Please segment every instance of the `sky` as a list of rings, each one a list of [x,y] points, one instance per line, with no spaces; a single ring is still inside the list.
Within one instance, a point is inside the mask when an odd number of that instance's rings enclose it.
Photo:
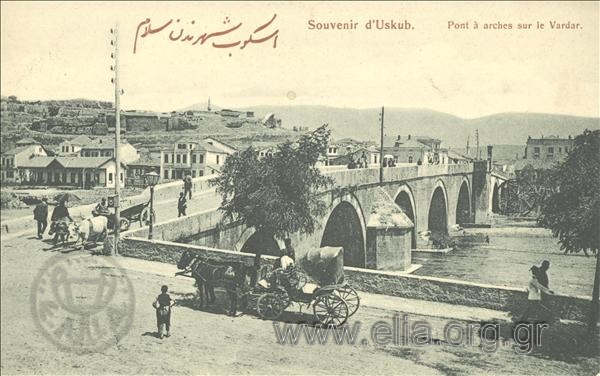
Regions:
[[[2,96],[15,95],[23,100],[84,98],[113,101],[111,28],[118,23],[121,96],[123,109],[171,111],[210,99],[217,106],[237,108],[258,105],[319,105],[360,108],[380,107],[427,108],[469,118],[504,112],[540,112],[599,117],[599,26],[600,10],[598,2],[452,3],[359,3],[180,2],[159,3],[1,2],[1,91]],[[311,19],[315,23],[358,22],[357,30],[308,30]],[[376,19],[411,25],[409,30],[366,30],[365,23]],[[192,45],[197,36],[230,29],[241,23],[233,32]],[[551,29],[551,22],[580,24],[578,29]],[[512,30],[484,29],[484,24],[512,24]],[[448,28],[449,21],[459,24],[468,23],[468,29]],[[241,43],[231,48],[216,48],[211,44]],[[278,40],[274,49],[272,39],[259,40],[274,33]],[[254,39],[243,49],[239,48],[252,34]],[[261,31],[253,32],[274,17],[273,21]],[[517,29],[520,24],[532,24],[531,29]],[[154,32],[142,37],[148,25]],[[161,31],[155,31],[170,20],[170,24]],[[544,23],[544,29],[537,29],[537,22]],[[188,34],[193,41],[181,41]]]

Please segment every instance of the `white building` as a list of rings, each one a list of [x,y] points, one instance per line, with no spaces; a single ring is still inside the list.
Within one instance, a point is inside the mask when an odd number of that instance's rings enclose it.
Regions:
[[[161,165],[162,179],[169,180],[181,179],[189,174],[193,177],[209,175],[220,172],[221,167],[230,153],[221,148],[215,146],[204,140],[196,141],[191,141],[187,136],[178,140],[169,148],[161,151]],[[214,144],[216,140],[212,140]]]
[[[21,183],[23,179],[20,172],[21,165],[30,159],[36,157],[47,156],[46,150],[42,144],[33,140],[33,143],[27,142],[28,143],[17,142],[18,146],[3,153],[1,157],[1,182]]]

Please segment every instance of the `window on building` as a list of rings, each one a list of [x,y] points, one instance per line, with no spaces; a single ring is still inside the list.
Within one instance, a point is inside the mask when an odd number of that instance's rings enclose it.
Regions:
[[[164,179],[169,179],[169,170],[165,170],[164,173]]]
[[[185,164],[187,164],[187,155],[183,155],[182,157],[184,165]]]
[[[71,174],[70,172],[70,181],[71,183],[75,183],[76,181],[76,173],[72,172]]]
[[[216,155],[216,164],[219,165],[220,163],[220,156],[218,155]]]
[[[204,170],[199,170],[199,176],[201,176],[199,177],[204,176]]]
[[[534,158],[539,158],[540,152],[540,147],[534,147],[533,159]]]
[[[120,173],[120,182],[123,183],[124,179],[124,174],[122,173]]]
[[[177,154],[176,157],[176,163],[181,163],[181,155]]]
[[[180,149],[186,149],[186,144],[178,144],[177,148]]]
[[[549,158],[553,158],[554,154],[554,147],[548,147],[547,150],[547,157]]]
[[[109,173],[108,175],[108,179],[109,183],[112,183],[113,181],[113,173]]]
[[[192,154],[192,162],[193,164],[197,163],[197,156],[196,154]]]
[[[199,155],[199,163],[202,164],[204,163],[204,157],[203,155]]]
[[[14,178],[14,172],[12,171],[7,171],[6,174],[7,178]]]
[[[164,156],[164,163],[169,163],[169,155],[165,153]]]
[[[409,156],[408,161],[408,163],[413,163],[413,157],[411,156]]]
[[[192,177],[195,178],[196,176],[196,170],[192,170]]]
[[[94,178],[96,183],[100,182],[100,175],[99,173],[95,173]]]
[[[562,153],[562,147],[559,147],[558,149],[558,153]]]

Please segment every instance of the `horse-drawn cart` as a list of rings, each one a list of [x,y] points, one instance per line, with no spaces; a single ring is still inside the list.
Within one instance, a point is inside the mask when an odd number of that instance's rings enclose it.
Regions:
[[[256,311],[261,318],[270,320],[277,319],[293,302],[312,309],[316,320],[323,325],[343,325],[358,309],[361,302],[357,293],[344,279],[343,264],[343,249],[339,247],[325,247],[308,252],[293,265],[286,268],[274,268],[270,265],[259,265],[249,266],[241,262],[223,262],[186,251],[182,255],[177,265],[180,270],[176,275],[194,277],[199,290],[200,307],[206,297],[207,302],[214,301],[213,287],[223,287],[227,290],[230,301],[230,314],[235,314],[238,301],[251,310]]]
[[[343,249],[339,247],[325,247],[310,251],[297,261],[297,265],[291,267],[286,270],[277,269],[265,276],[249,294],[248,300],[250,307],[255,306],[258,315],[264,319],[276,319],[293,303],[298,303],[301,309],[304,304],[308,308],[312,307],[313,313],[316,320],[323,325],[342,325],[359,309],[360,299],[356,291],[344,281],[343,264]]]
[[[120,231],[127,231],[130,227],[132,222],[139,221],[141,227],[142,227],[148,224],[150,220],[150,202],[144,202],[126,208],[120,211]],[[108,227],[111,231],[114,229],[115,215],[111,213],[110,214],[98,213],[92,212],[94,216],[102,215],[108,217]],[[156,219],[156,215],[154,210],[152,210],[152,219],[154,223]]]

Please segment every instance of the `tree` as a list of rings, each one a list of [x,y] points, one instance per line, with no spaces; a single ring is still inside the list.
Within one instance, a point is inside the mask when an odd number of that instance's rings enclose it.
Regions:
[[[259,159],[256,150],[251,147],[228,157],[219,176],[211,180],[211,184],[217,186],[217,192],[222,198],[221,209],[225,217],[236,218],[249,227],[254,227],[257,232],[264,232],[281,239],[293,233],[313,233],[316,227],[318,218],[324,216],[327,205],[317,195],[319,190],[332,184],[331,178],[324,176],[315,165],[321,156],[325,155],[330,135],[327,125],[323,125],[312,133],[301,136],[296,143],[288,141],[278,145],[275,152]]]
[[[567,253],[583,252],[587,255],[592,254],[596,256],[596,265],[592,296],[592,305],[589,319],[590,333],[595,333],[596,323],[598,322],[600,282],[600,257],[599,253],[600,241],[600,130],[586,131],[574,139],[574,146],[568,157],[553,170],[552,178],[557,185],[557,190],[546,198],[542,204],[539,222],[542,226],[551,229],[553,236],[557,237],[562,249]]]

